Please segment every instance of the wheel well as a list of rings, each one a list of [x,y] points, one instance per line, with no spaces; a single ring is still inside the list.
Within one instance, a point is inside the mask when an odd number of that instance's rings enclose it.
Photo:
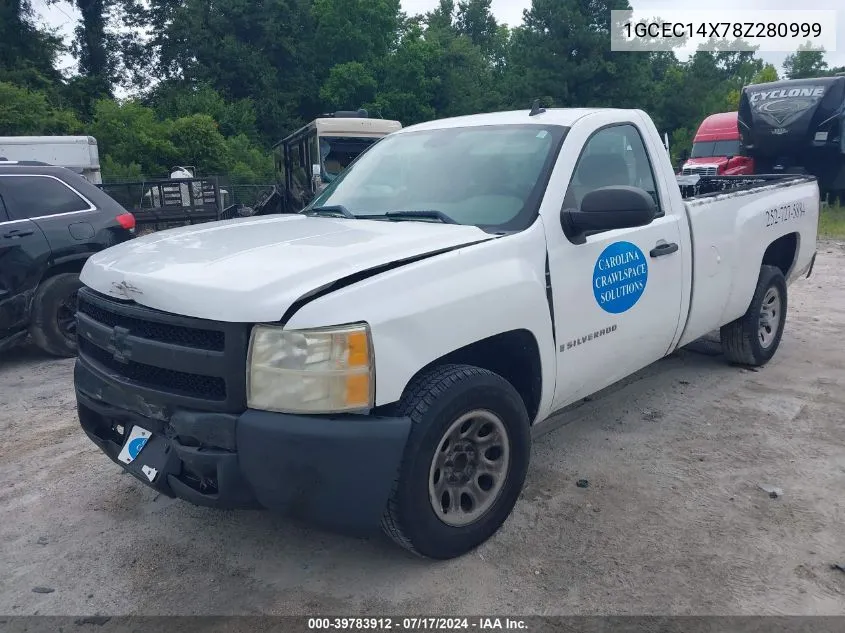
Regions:
[[[88,258],[85,257],[64,262],[60,264],[54,265],[47,269],[41,279],[41,282],[56,275],[67,273],[81,273],[83,267]]]
[[[542,377],[539,347],[533,334],[526,330],[514,330],[478,341],[450,353],[430,363],[419,371],[415,377],[435,366],[449,364],[461,364],[470,365],[486,369],[499,375],[512,384],[523,400],[530,420],[534,420],[538,412],[542,393]]]
[[[797,251],[798,241],[798,233],[790,233],[779,238],[770,244],[764,254],[763,258],[762,265],[767,265],[774,266],[780,269],[786,278],[794,262]]]

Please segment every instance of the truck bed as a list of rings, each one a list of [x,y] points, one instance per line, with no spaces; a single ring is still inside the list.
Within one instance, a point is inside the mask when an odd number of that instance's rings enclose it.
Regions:
[[[682,196],[685,201],[734,193],[743,193],[766,187],[791,186],[803,182],[816,181],[815,177],[803,174],[761,174],[759,175],[720,176],[685,175],[676,177]]]
[[[693,251],[692,292],[690,316],[679,345],[684,345],[706,334],[713,329],[713,324],[724,325],[745,314],[756,283],[760,262],[781,268],[789,284],[808,270],[815,250],[820,205],[818,185],[814,177],[803,175],[756,175],[752,176],[679,176],[678,180],[689,222]]]

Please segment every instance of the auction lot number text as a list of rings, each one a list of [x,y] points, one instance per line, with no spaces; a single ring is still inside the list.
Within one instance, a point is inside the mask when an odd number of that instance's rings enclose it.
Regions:
[[[379,618],[308,618],[307,626],[309,630],[338,630],[353,631],[376,630],[415,631],[486,630],[526,630],[526,624],[522,619],[501,618],[497,617],[459,618],[431,617]]]

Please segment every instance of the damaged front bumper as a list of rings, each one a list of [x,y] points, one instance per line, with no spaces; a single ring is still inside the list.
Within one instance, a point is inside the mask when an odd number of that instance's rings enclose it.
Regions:
[[[139,480],[166,495],[199,505],[220,508],[264,507],[348,533],[363,534],[377,530],[400,465],[411,424],[411,419],[353,415],[321,416],[301,416],[247,410],[239,414],[200,411],[174,407],[146,395],[83,358],[77,358],[74,374],[79,419],[84,432],[104,453]],[[127,464],[118,459],[135,425],[152,433],[136,458]]]

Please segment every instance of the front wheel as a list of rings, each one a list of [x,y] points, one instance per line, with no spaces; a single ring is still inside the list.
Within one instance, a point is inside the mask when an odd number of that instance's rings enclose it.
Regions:
[[[787,314],[787,289],[785,279],[781,270],[776,267],[765,265],[761,269],[756,289],[746,314],[721,328],[721,336],[723,351],[728,360],[737,364],[751,366],[763,366],[775,355],[781,340]]]
[[[512,511],[523,486],[530,458],[531,443],[530,422],[522,399],[510,383],[488,370],[464,365],[447,365],[431,370],[413,381],[400,403],[400,415],[409,415],[413,423],[403,462],[382,522],[385,533],[401,546],[421,556],[437,559],[449,559],[465,554],[490,538],[501,526]]]

